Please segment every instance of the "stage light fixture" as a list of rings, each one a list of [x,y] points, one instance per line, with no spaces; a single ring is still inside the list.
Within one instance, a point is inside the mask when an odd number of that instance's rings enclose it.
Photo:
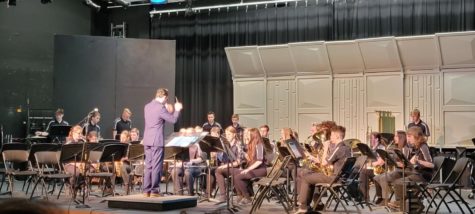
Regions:
[[[41,3],[44,4],[52,3],[52,0],[41,0]]]
[[[126,8],[126,7],[130,6],[130,2],[125,0],[113,0],[111,1],[117,4]]]
[[[98,12],[101,8],[102,7],[91,0],[85,0],[84,2],[85,4]]]

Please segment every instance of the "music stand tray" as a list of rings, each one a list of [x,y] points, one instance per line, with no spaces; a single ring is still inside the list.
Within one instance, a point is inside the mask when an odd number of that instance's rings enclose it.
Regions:
[[[380,157],[384,160],[385,160],[385,163],[387,167],[396,166],[397,166],[396,162],[395,160],[391,158],[390,154],[386,151],[381,149],[377,149],[376,151]]]
[[[48,137],[49,135],[52,139],[50,140],[54,140],[54,138],[62,139],[60,141],[60,143],[65,143],[63,142],[62,142],[69,134],[71,127],[70,125],[59,125],[57,126],[51,126],[49,132]]]
[[[357,147],[361,152],[362,154],[366,156],[370,159],[374,161],[378,160],[377,159],[377,158],[371,150],[367,144],[362,143],[358,143],[357,146]]]

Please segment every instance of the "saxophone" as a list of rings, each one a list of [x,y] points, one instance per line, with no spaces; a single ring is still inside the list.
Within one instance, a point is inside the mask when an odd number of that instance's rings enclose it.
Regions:
[[[307,145],[304,147],[308,150],[305,152],[306,156],[302,161],[302,167],[304,167],[314,172],[318,173],[322,173],[328,176],[332,175],[333,173],[333,169],[329,166],[322,166],[323,161],[325,157],[325,151],[327,151],[327,149],[328,145],[324,145],[324,143],[327,139],[327,135],[326,131],[321,131],[311,136],[311,137],[315,143],[321,145],[316,148],[314,145],[308,145],[312,143],[307,141]],[[314,161],[309,157],[311,156],[315,157],[319,160],[318,161]]]

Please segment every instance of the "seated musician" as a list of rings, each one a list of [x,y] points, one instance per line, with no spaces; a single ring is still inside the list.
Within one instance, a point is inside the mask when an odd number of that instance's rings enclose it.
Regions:
[[[431,179],[434,166],[432,158],[426,140],[424,133],[420,127],[412,127],[407,130],[407,140],[410,145],[412,145],[414,155],[410,158],[410,162],[412,170],[404,175],[407,177],[397,179],[395,182],[395,192],[396,200],[388,205],[395,208],[400,208],[403,202],[402,199],[404,193],[403,189],[404,182],[410,181],[417,182],[426,182]],[[417,195],[417,191],[416,193],[413,195]]]
[[[360,190],[363,195],[363,199],[367,202],[369,202],[369,182],[377,175],[382,174],[384,170],[384,166],[385,162],[375,151],[379,149],[385,150],[385,146],[382,140],[381,134],[377,132],[372,132],[370,135],[370,140],[371,150],[377,158],[377,160],[370,161],[367,166],[369,167],[361,170],[359,180],[360,180],[359,187]],[[382,195],[378,191],[381,189],[377,189],[376,195]]]
[[[389,184],[402,177],[402,172],[401,165],[402,167],[402,162],[396,158],[399,161],[397,162],[398,166],[394,171],[381,174],[374,177],[373,180],[375,181],[376,195],[377,198],[375,203],[382,206],[387,204],[389,198],[389,194],[390,190]],[[393,145],[404,154],[408,160],[412,149],[407,145],[406,136],[405,131],[397,131],[394,136]],[[390,148],[386,150],[389,152],[393,152],[394,148]]]
[[[85,142],[85,139],[83,135],[82,136],[83,129],[81,126],[77,125],[71,128],[68,136],[66,139],[66,144],[82,143]],[[65,164],[64,167],[64,171],[68,174],[70,174],[74,175],[75,173],[75,177],[70,177],[69,181],[69,183],[73,188],[75,185],[75,178],[77,179],[81,173],[82,164],[80,163],[70,162],[72,163]]]
[[[266,176],[267,172],[265,162],[265,157],[264,144],[259,132],[258,128],[252,128],[248,130],[249,134],[249,141],[245,147],[248,147],[245,154],[243,150],[243,155],[247,161],[247,166],[245,169],[235,170],[233,174],[234,182],[236,191],[238,195],[242,197],[239,203],[242,205],[245,205],[251,203],[251,196],[248,188],[247,181],[253,178]]]
[[[139,129],[135,128],[132,128],[130,132],[130,135],[131,141],[140,141],[140,133]]]
[[[96,131],[92,131],[88,133],[86,139],[87,142],[90,143],[98,143],[98,138],[97,133]]]
[[[189,152],[189,161],[181,163],[177,163],[178,166],[173,168],[170,172],[173,180],[175,190],[178,195],[183,195],[183,187],[185,183],[188,187],[188,191],[189,195],[194,195],[194,182],[196,177],[202,172],[204,159],[203,157],[205,153],[202,152],[199,143],[194,143],[188,148]],[[193,132],[193,127],[190,131]],[[187,130],[189,134],[190,130]]]
[[[265,125],[261,125],[263,126],[260,126],[259,131],[263,140],[265,152],[266,165],[267,167],[271,167],[275,157],[276,157],[275,152],[275,146],[274,144],[270,142],[269,137],[268,139],[269,126]]]
[[[129,131],[125,130],[124,130],[120,133],[119,137],[120,143],[127,143],[127,144],[131,142],[130,133]]]
[[[240,163],[240,159],[232,162],[229,161],[228,155],[223,152],[218,152],[217,157],[219,167],[216,169],[215,173],[216,181],[218,185],[219,189],[219,193],[218,200],[221,201],[226,201],[226,196],[225,177],[232,175],[234,171],[239,169]],[[236,158],[240,158],[239,152],[239,148],[242,143],[238,138],[237,132],[235,128],[230,126],[225,129],[225,134],[226,140],[230,143],[229,148]],[[215,132],[216,130],[219,134],[219,128],[215,127],[211,130],[213,133],[213,129],[216,128]]]
[[[331,129],[331,133],[330,140],[331,144],[336,145],[329,150],[330,155],[325,158],[322,163],[322,167],[326,167],[333,164],[333,173],[329,176],[319,172],[310,172],[302,177],[299,195],[298,196],[298,200],[300,204],[299,210],[295,213],[306,213],[309,205],[311,201],[314,190],[314,185],[318,183],[330,183],[335,177],[339,172],[343,166],[347,157],[351,157],[351,148],[346,145],[343,141],[345,134],[346,129],[341,126],[336,126]]]

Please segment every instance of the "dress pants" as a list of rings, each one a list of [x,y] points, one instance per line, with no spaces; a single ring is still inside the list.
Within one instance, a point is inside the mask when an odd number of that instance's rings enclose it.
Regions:
[[[145,146],[145,167],[143,181],[143,193],[151,193],[156,194],[160,193],[160,182],[162,175],[163,164],[164,156],[164,151],[163,147],[149,146]]]
[[[402,171],[399,169],[394,170],[396,171],[384,173],[374,177],[375,184],[376,190],[376,196],[385,199],[389,199],[390,193],[390,188],[389,184],[392,183],[398,179],[402,177]]]
[[[173,181],[174,185],[174,189],[178,194],[182,194],[183,192],[183,187],[185,183],[188,187],[188,191],[189,195],[194,195],[194,184],[195,178],[199,176],[201,173],[202,168],[200,167],[192,167],[184,169],[185,168],[178,167],[180,168],[173,168],[171,172],[171,174]]]
[[[251,194],[248,189],[247,186],[247,181],[248,181],[253,178],[266,176],[267,172],[266,166],[263,163],[261,166],[253,170],[252,170],[245,174],[241,174],[242,170],[234,170],[233,174],[234,184],[235,187],[238,194],[239,195],[241,195],[246,198],[250,198]]]
[[[298,196],[298,200],[300,204],[300,209],[307,209],[308,205],[310,204],[314,194],[315,184],[320,183],[331,183],[335,178],[335,176],[327,176],[322,173],[317,173],[308,171],[308,173],[306,174],[302,174],[302,178],[300,182],[300,191]]]

